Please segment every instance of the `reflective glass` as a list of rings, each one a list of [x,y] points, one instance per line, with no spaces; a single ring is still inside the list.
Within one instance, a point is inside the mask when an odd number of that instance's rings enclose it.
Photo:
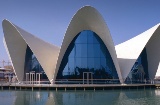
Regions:
[[[67,78],[69,82],[70,79],[82,79],[87,78],[84,76],[83,78],[83,74],[86,72],[92,72],[93,76],[89,76],[89,78],[96,79],[118,79],[118,77],[113,61],[107,48],[103,42],[99,37],[97,34],[92,31],[88,30],[85,30],[76,35],[76,36],[72,41],[67,49],[61,62],[59,70],[57,74],[57,80]],[[63,74],[69,75],[67,76],[61,75]],[[69,67],[68,68],[66,67],[67,63]],[[63,73],[65,72],[70,72],[68,73]]]
[[[88,36],[88,43],[94,43],[93,39],[95,38],[90,36],[93,36],[93,32],[89,32],[89,30],[87,34]]]
[[[94,44],[94,52],[93,50],[94,54],[94,57],[100,57],[100,45],[98,44]]]
[[[127,83],[132,83],[130,82],[135,83],[144,83],[148,81],[149,81],[148,69],[148,65],[147,56],[146,48],[143,49],[143,50],[136,61],[127,77],[125,81]]]
[[[80,52],[83,51],[81,46],[83,45],[79,44],[75,44],[75,50],[76,48],[75,55],[77,57],[81,57],[82,53]]]
[[[69,56],[70,57],[74,57],[75,55],[75,49],[77,48],[74,47]]]
[[[94,44],[87,44],[87,49],[88,47],[87,51],[87,55],[90,59],[91,56],[93,59],[94,55],[94,52],[95,54],[94,49]]]
[[[88,59],[87,65],[88,63],[88,68],[90,69],[94,68],[94,64],[95,66],[94,62],[94,58],[88,58],[87,61]]]
[[[79,57],[87,57],[87,44],[81,44],[81,56]]]
[[[74,58],[69,58],[69,62],[67,63],[69,63],[68,67],[68,71],[71,72],[73,72],[75,67],[74,66]],[[66,72],[67,72],[67,71],[66,70]]]
[[[36,73],[42,73],[41,76],[41,78],[40,79],[44,81],[45,79],[45,81],[49,81],[43,69],[38,61],[36,57],[33,53],[29,47],[30,46],[27,46],[25,60],[24,75],[24,81],[26,78],[26,73],[28,73],[32,72],[33,73],[34,72],[35,73],[34,77],[35,75],[34,79],[36,77]]]

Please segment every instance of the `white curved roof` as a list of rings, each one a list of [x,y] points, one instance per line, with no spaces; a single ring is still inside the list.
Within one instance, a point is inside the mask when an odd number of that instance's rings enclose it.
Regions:
[[[74,16],[71,21],[65,34],[62,45],[60,51],[60,53],[58,59],[54,76],[54,80],[55,80],[58,70],[60,66],[60,64],[67,49],[69,45],[75,36],[80,32],[84,30],[91,30],[97,34],[102,40],[108,49],[111,56],[113,60],[113,62],[117,71],[120,80],[121,78],[122,79],[120,70],[118,62],[117,57],[114,46],[109,30],[105,23],[104,19],[102,17],[98,11],[94,8],[90,6],[86,6],[82,8],[74,15]],[[121,84],[123,81],[121,80]]]
[[[35,55],[37,59],[41,65],[49,80],[51,81],[53,77],[54,70],[56,67],[57,60],[60,48],[59,50],[59,48],[44,41],[43,41],[40,39],[27,32],[15,25],[6,20],[3,20],[3,25],[4,39],[4,43],[6,47],[5,47],[8,52],[9,58],[10,58],[13,65],[13,67],[17,76],[19,81],[22,81],[24,77],[24,69],[25,57],[27,45],[29,46],[32,51]]]
[[[147,51],[148,68],[149,74],[152,79],[154,78],[155,70],[156,68],[153,69],[152,65],[153,66],[157,61],[159,65],[159,63],[158,60],[154,61],[153,62],[153,58],[155,59],[157,58],[154,53],[157,52],[158,52],[158,50],[155,45],[158,41],[157,41],[153,38],[159,36],[159,33],[156,33],[159,31],[159,24],[156,25],[148,30],[137,36],[131,39],[116,46],[115,45],[118,60],[120,68],[122,73],[122,77],[125,79],[128,75],[131,69],[139,56],[144,48],[145,47]],[[159,41],[160,43],[160,38],[157,38]],[[154,48],[151,50],[149,49]],[[155,65],[154,67],[156,67]]]

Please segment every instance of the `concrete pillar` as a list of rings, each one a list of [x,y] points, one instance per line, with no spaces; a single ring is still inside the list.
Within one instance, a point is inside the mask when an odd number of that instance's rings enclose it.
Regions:
[[[29,79],[31,85],[31,72],[30,74],[30,81]]]

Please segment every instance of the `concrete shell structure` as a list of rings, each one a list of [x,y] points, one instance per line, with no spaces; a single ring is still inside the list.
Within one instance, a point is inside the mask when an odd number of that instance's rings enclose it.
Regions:
[[[58,59],[56,68],[55,72],[55,76],[56,76],[61,62],[65,52],[66,52],[66,50],[73,39],[78,33],[84,30],[91,30],[97,34],[102,40],[104,42],[110,53],[114,63],[116,69],[120,80],[122,80],[120,69],[118,64],[117,57],[114,46],[109,30],[105,23],[104,19],[102,17],[98,11],[94,8],[89,6],[86,6],[82,8],[75,14],[70,23],[64,37],[60,52]],[[55,79],[57,77],[54,77],[54,81]]]
[[[115,47],[113,42],[108,28],[106,25],[104,20],[98,11],[94,8],[89,6],[86,6],[82,8],[75,14],[70,23],[65,34],[61,48],[58,47],[50,44],[36,37],[13,24],[7,20],[4,20],[2,24],[3,25],[4,39],[4,44],[7,51],[9,57],[12,63],[14,69],[19,81],[23,81],[24,77],[25,58],[27,46],[28,46],[35,55],[47,76],[50,81],[50,82],[54,82],[56,79],[61,63],[69,45],[78,34],[79,33],[85,30],[90,30],[97,34],[98,36],[102,41],[108,50],[109,53],[112,59],[120,81],[120,83],[124,83],[124,82],[136,61],[142,52],[145,47],[147,54],[148,71],[149,77],[150,79],[154,79],[158,69],[160,68],[159,64],[160,60],[160,47],[159,49],[160,41],[160,29],[159,24],[155,26],[141,34],[125,42],[120,44]]]
[[[123,82],[122,79],[121,73],[118,62],[117,57],[112,39],[108,28],[106,25],[104,20],[97,10],[95,8],[88,6],[84,6],[86,7],[81,8],[74,16],[71,21],[65,34],[61,48],[59,48],[55,46],[45,42],[36,37],[13,24],[6,20],[3,21],[4,41],[5,46],[10,59],[12,62],[14,69],[19,81],[22,81],[24,77],[24,66],[26,49],[27,45],[28,45],[37,58],[37,59],[41,65],[50,81],[55,80],[56,78],[57,73],[59,69],[60,64],[65,53],[67,48],[75,36],[80,32],[84,30],[90,30],[96,33],[102,40],[108,49],[111,55],[121,83]]]
[[[159,53],[160,55],[160,47],[159,49],[160,41],[160,37],[159,32],[160,34],[160,28],[159,26],[160,24],[158,24],[148,30],[133,38],[116,46],[115,46],[117,54],[117,56],[120,67],[122,74],[123,79],[126,79],[134,64],[140,55],[142,51],[144,48],[146,49],[148,65],[148,69],[149,79],[154,79],[159,66],[160,58]]]
[[[19,81],[22,81],[24,77],[24,68],[26,51],[27,45],[29,46],[32,51],[35,55],[37,59],[41,65],[49,80],[52,80],[54,74],[50,71],[53,70],[56,68],[56,65],[53,64],[55,64],[59,53],[59,48],[46,42],[45,42],[38,38],[27,32],[15,25],[6,20],[3,20],[3,24],[4,40],[5,47],[6,49],[10,59],[12,63],[12,65],[14,69]]]

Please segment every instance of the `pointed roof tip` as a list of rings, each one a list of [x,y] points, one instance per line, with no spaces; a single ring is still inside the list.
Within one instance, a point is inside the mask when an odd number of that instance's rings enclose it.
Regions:
[[[10,22],[9,21],[8,19],[4,19],[3,18],[2,23],[6,22]]]
[[[160,23],[156,24],[159,26],[160,26]]]
[[[158,23],[153,26],[151,28],[160,26],[160,23]]]
[[[156,24],[149,29],[156,27],[158,28],[160,25],[160,23],[158,23]]]
[[[14,24],[7,19],[3,19],[2,21],[2,25],[3,29],[6,25],[8,25],[12,26],[16,28]]]
[[[91,7],[94,8],[90,5],[84,5],[86,6],[82,6],[82,8],[86,8],[89,7],[87,8]]]
[[[7,24],[5,23],[9,23],[13,25],[8,19],[3,19],[2,21],[2,25]]]
[[[91,8],[96,9],[92,6],[90,5],[84,5],[86,6],[82,6],[79,10],[87,8]]]

